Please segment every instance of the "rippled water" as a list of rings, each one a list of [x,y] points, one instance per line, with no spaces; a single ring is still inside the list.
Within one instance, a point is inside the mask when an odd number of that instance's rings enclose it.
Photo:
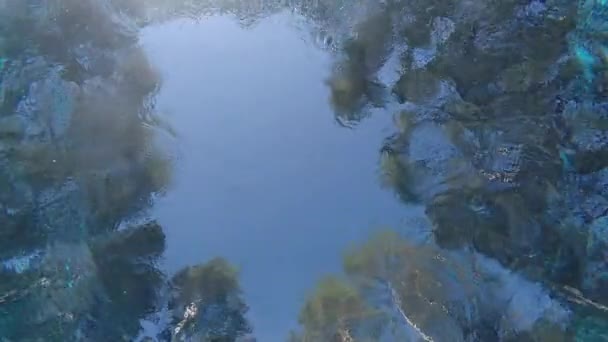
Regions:
[[[54,0],[0,1],[0,341],[288,341],[292,342],[413,341],[592,341],[608,341],[608,135],[606,1],[520,0],[485,1],[191,0]]]

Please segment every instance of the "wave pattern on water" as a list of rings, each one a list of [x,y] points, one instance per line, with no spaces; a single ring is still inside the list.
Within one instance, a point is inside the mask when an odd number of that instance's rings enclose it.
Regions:
[[[345,253],[343,273],[323,278],[306,299],[299,318],[300,327],[288,337],[290,341],[515,341],[597,341],[608,339],[608,199],[608,114],[606,102],[606,2],[597,0],[467,1],[374,1],[286,0],[282,1],[0,0],[0,321],[0,341],[114,341],[140,339],[183,341],[252,341],[256,328],[249,323],[247,298],[240,285],[238,270],[221,258],[184,269],[171,278],[158,266],[166,247],[165,231],[148,213],[157,198],[171,191],[174,167],[179,158],[167,144],[180,136],[153,104],[163,82],[139,44],[140,29],[185,17],[202,21],[211,16],[228,15],[247,30],[274,14],[288,12],[302,20],[316,45],[330,52],[334,63],[326,81],[336,122],[347,128],[360,129],[372,115],[392,115],[395,129],[377,149],[382,181],[407,207],[426,208],[418,221],[425,231],[416,233],[408,225],[383,231]],[[161,331],[144,337],[142,323],[157,322]]]

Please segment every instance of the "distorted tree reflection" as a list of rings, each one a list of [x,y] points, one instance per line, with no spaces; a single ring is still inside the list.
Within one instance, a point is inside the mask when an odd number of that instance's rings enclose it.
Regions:
[[[155,149],[155,139],[156,128],[149,121],[150,115],[144,106],[150,95],[159,86],[159,81],[155,73],[149,66],[141,51],[128,51],[118,72],[122,80],[116,84],[109,84],[100,79],[93,79],[84,83],[81,104],[74,115],[70,129],[72,144],[77,147],[68,157],[67,163],[72,163],[75,168],[74,174],[87,190],[93,202],[97,217],[107,225],[116,225],[122,217],[143,208],[149,204],[150,195],[163,190],[170,180],[171,156],[164,156]],[[107,102],[110,97],[113,101]]]
[[[374,321],[379,324],[380,313],[374,311],[365,301],[355,287],[346,281],[335,277],[327,277],[319,281],[314,292],[304,305],[298,319],[304,330],[301,336],[293,335],[293,339],[304,342],[309,341],[330,341],[341,342],[352,341],[362,334],[361,328],[366,325],[368,329],[373,328],[368,324]]]
[[[522,338],[543,341],[548,340],[567,341],[569,332],[562,326],[568,319],[568,311],[550,297],[539,287],[502,268],[494,262],[474,253],[462,252],[445,252],[433,244],[417,245],[409,242],[390,229],[378,233],[361,245],[352,249],[345,254],[344,263],[345,279],[327,278],[320,282],[315,292],[303,306],[300,318],[303,330],[300,334],[293,333],[290,338],[295,341],[319,340],[320,333],[338,334],[337,341],[365,341],[386,338],[390,340],[465,341],[515,340]],[[523,300],[534,301],[537,306],[534,311],[524,316],[517,302]]]
[[[139,320],[158,310],[158,295],[165,282],[164,276],[156,266],[156,262],[165,250],[165,236],[161,226],[154,221],[140,226],[132,227],[113,234],[106,238],[102,238],[92,244],[92,251],[102,289],[97,305],[91,312],[92,321],[88,322],[90,326],[87,337],[91,339],[109,339],[117,341],[129,337],[135,336],[140,329]]]
[[[377,78],[377,72],[382,66],[392,48],[393,26],[391,12],[392,6],[377,3],[353,5],[352,13],[350,6],[346,6],[340,1],[327,0],[313,1],[203,1],[195,2],[189,1],[157,2],[153,3],[133,0],[125,6],[127,11],[144,17],[145,10],[156,9],[152,13],[148,13],[154,20],[163,21],[177,16],[190,17],[197,20],[207,15],[224,14],[234,16],[238,22],[246,28],[252,26],[261,19],[283,11],[290,11],[322,25],[319,31],[326,32],[325,27],[354,26],[346,32],[331,32],[327,37],[328,45],[337,47],[338,60],[326,82],[330,90],[329,102],[334,110],[338,124],[350,127],[368,115],[369,110],[368,106],[381,107],[385,105],[387,93],[386,88]],[[357,10],[358,5],[369,10],[363,17]],[[332,39],[333,34],[349,37],[339,41]],[[346,19],[352,20],[352,23],[342,22]]]
[[[383,64],[390,49],[392,37],[392,27],[390,15],[384,8],[377,13],[371,15],[356,25],[352,38],[348,39],[342,46],[340,59],[327,82],[330,89],[330,103],[336,114],[337,121],[344,126],[351,126],[365,117],[367,111],[365,107],[369,104],[375,107],[383,107],[387,96],[385,87],[377,78],[376,73]]]
[[[155,223],[149,223],[141,226],[134,226],[122,231],[99,237],[90,242],[57,243],[38,253],[21,260],[15,260],[11,267],[5,267],[0,272],[2,280],[0,307],[0,323],[5,339],[21,341],[39,340],[64,341],[74,339],[76,333],[93,340],[110,339],[116,341],[135,336],[140,329],[138,320],[158,309],[158,294],[164,282],[164,278],[154,263],[164,251],[164,235],[160,226]]]
[[[0,40],[1,64],[0,164],[3,185],[0,194],[1,244],[0,259],[0,329],[2,338],[18,341],[68,341],[77,339],[110,340],[118,341],[132,339],[140,329],[138,320],[154,310],[163,278],[155,262],[164,249],[164,235],[160,226],[152,223],[117,231],[120,224],[140,214],[150,206],[152,197],[167,187],[171,177],[171,157],[157,149],[153,132],[162,128],[149,118],[157,114],[150,100],[161,81],[148,63],[144,54],[136,45],[137,31],[127,17],[120,16],[105,1],[30,1],[1,3],[1,14],[11,13],[0,25],[7,37],[23,36],[22,40]]]
[[[131,339],[139,327],[138,320],[156,309],[157,292],[164,282],[154,263],[165,246],[161,227],[152,223],[118,232],[118,227],[147,210],[155,194],[164,192],[171,179],[171,159],[155,147],[155,131],[168,128],[156,114],[152,99],[161,82],[136,43],[138,26],[182,16],[200,19],[202,15],[217,13],[234,15],[246,28],[268,15],[286,8],[318,23],[332,38],[338,60],[328,81],[331,104],[341,125],[352,126],[368,114],[370,106],[382,107],[388,93],[376,78],[395,42],[406,50],[399,62],[399,79],[388,85],[399,102],[395,134],[380,151],[384,182],[406,202],[422,202],[433,225],[436,245],[416,245],[391,232],[382,233],[346,255],[344,269],[347,276],[324,279],[305,305],[300,318],[304,331],[293,339],[378,340],[378,330],[394,339],[558,341],[572,336],[584,341],[604,340],[608,281],[606,225],[608,177],[605,38],[605,1],[434,1],[430,7],[428,1],[249,1],[35,0],[0,2],[0,289],[0,337],[12,340]],[[235,271],[221,259],[182,271],[172,282],[176,290],[172,306],[176,319],[170,333],[173,338],[232,341],[251,332]],[[568,298],[574,318],[568,332],[569,312],[553,297]]]
[[[362,246],[347,253],[344,263],[345,272],[356,278],[363,288],[369,291],[384,291],[386,296],[392,301],[393,309],[403,316],[404,324],[409,324],[421,337],[430,336],[435,340],[462,340],[464,336],[458,323],[471,327],[471,323],[455,321],[458,319],[456,310],[467,310],[475,313],[478,309],[471,305],[476,285],[466,268],[458,265],[449,265],[450,261],[441,255],[433,247],[411,245],[392,231],[385,231],[375,236]],[[450,306],[454,308],[453,312],[448,311]]]
[[[171,284],[173,293],[170,305],[173,315],[172,331],[168,332],[172,341],[189,341],[232,342],[251,333],[252,328],[246,317],[248,307],[244,301],[238,279],[238,271],[224,259],[216,258],[204,264],[188,267],[180,271],[173,277]]]

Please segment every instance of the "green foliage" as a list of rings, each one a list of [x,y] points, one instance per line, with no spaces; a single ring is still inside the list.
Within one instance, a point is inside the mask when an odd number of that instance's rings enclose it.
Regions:
[[[301,341],[336,341],[345,342],[352,338],[352,329],[356,328],[362,321],[373,316],[373,312],[364,301],[357,289],[344,280],[330,276],[322,279],[318,284],[314,292],[304,305],[300,314],[299,320],[304,328],[304,334]]]
[[[362,245],[351,250],[344,256],[344,268],[346,273],[352,276],[358,276],[373,280],[380,280],[397,284],[404,287],[403,293],[426,296],[439,297],[446,294],[441,293],[447,283],[453,281],[464,286],[469,282],[474,283],[468,265],[455,261],[443,255],[439,249],[430,245],[414,245],[392,230],[386,229],[378,232]],[[472,288],[465,292],[471,292]]]
[[[238,280],[238,271],[226,260],[222,258],[215,258],[205,264],[188,267],[177,273],[173,279],[173,284],[180,289],[180,302],[187,303],[198,300],[209,301],[209,302],[223,299],[228,295],[236,291],[240,291]]]
[[[353,248],[344,255],[344,269],[347,274],[362,276],[372,279],[389,277],[391,273],[398,269],[398,264],[402,262],[401,258],[406,246],[403,239],[395,232],[387,229],[377,233],[365,243],[361,246]]]
[[[336,118],[346,126],[359,121],[366,115],[361,112],[361,107],[366,91],[366,83],[368,82],[365,78],[365,74],[360,70],[351,65],[346,62],[346,66],[332,76],[327,82],[330,88],[330,103],[336,114]]]
[[[300,334],[292,333],[290,341],[373,341],[385,333],[396,338],[404,331],[391,329],[396,321],[402,328],[407,325],[423,338],[432,338],[438,341],[460,341],[464,338],[463,327],[471,329],[484,319],[480,315],[479,296],[481,292],[477,286],[474,269],[467,259],[453,259],[432,245],[413,245],[393,230],[385,229],[379,231],[362,244],[351,248],[344,254],[344,268],[347,278],[327,277],[322,279],[304,305],[300,314],[300,322],[304,331]]]
[[[320,281],[313,295],[306,303],[304,308],[300,316],[300,321],[308,328],[316,330],[323,330],[322,328],[326,326],[338,326],[342,321],[355,318],[359,318],[359,314],[364,311],[365,305],[355,288],[344,281],[334,277],[326,277]]]
[[[401,102],[409,101],[415,103],[423,103],[428,100],[437,95],[440,88],[440,79],[432,73],[425,70],[418,69],[408,71],[400,78],[395,87],[394,91],[399,98]]]
[[[380,158],[381,180],[382,185],[389,188],[394,189],[402,201],[407,202],[411,202],[417,200],[417,195],[412,190],[412,183],[415,171],[414,167],[402,161],[397,153],[391,150],[388,150],[383,152]]]
[[[219,342],[231,342],[242,336],[249,334],[253,330],[245,316],[248,308],[241,295],[241,290],[238,281],[238,272],[227,260],[220,258],[216,258],[205,264],[188,267],[179,272],[172,280],[172,284],[176,293],[170,304],[173,310],[174,318],[178,321],[172,334],[175,341],[188,341],[195,340]]]
[[[383,107],[385,100],[385,91],[384,86],[376,82],[374,74],[382,65],[389,49],[392,38],[391,16],[385,11],[381,11],[368,17],[355,26],[354,38],[348,39],[342,48],[344,56],[337,64],[333,73],[327,82],[331,92],[330,99],[330,104],[334,110],[338,122],[345,126],[350,126],[362,120],[367,114],[364,107],[368,103],[376,107]]]
[[[88,337],[92,339],[102,339],[123,340],[125,336],[135,336],[140,328],[138,320],[157,309],[158,293],[166,279],[153,263],[161,256],[165,248],[165,236],[161,226],[155,222],[150,222],[145,224],[127,228],[91,242],[91,247],[104,295],[109,299],[100,303],[92,312],[90,317],[95,323],[87,333]]]

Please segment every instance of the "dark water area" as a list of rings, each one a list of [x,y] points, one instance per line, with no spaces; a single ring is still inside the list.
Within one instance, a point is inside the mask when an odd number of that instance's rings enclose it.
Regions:
[[[608,4],[601,0],[403,1],[278,0],[258,1],[222,0],[0,0],[0,342],[77,341],[341,342],[366,341],[485,342],[608,341],[608,43],[606,39]]]

